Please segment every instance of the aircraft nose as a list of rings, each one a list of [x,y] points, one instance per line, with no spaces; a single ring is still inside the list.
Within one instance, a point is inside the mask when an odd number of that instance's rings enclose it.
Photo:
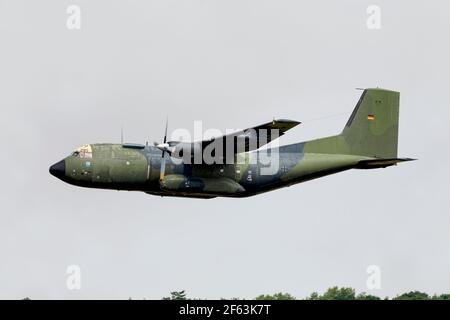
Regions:
[[[52,165],[49,169],[50,174],[58,178],[61,178],[65,176],[65,160],[62,160]]]

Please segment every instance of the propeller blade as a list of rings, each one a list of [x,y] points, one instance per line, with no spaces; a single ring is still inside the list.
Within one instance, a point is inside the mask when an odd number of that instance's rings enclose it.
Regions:
[[[166,122],[165,131],[163,143],[165,144],[167,140],[168,123],[168,117],[166,117]]]
[[[162,154],[161,165],[160,172],[160,176],[159,178],[160,182],[164,179],[165,171],[165,153],[163,150]]]
[[[164,178],[165,172],[165,153],[168,147],[169,147],[167,143],[166,144],[167,139],[168,123],[168,117],[166,117],[166,122],[165,131],[164,135],[163,144],[157,144],[156,147],[162,151],[161,165],[160,172],[160,180],[161,182]]]

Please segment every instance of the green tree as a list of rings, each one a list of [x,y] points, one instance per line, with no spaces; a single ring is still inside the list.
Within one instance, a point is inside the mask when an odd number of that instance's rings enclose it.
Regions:
[[[284,293],[280,292],[272,295],[260,295],[255,298],[255,300],[295,300],[296,298],[290,294],[288,293]]]
[[[380,297],[368,294],[367,294],[364,292],[361,293],[356,296],[356,300],[381,300]]]
[[[171,292],[171,296],[169,297],[165,297],[161,300],[187,300],[187,299],[186,295],[185,290],[181,290],[183,291],[175,291]]]
[[[317,292],[313,292],[310,296],[305,299],[307,300],[320,300],[320,296]]]
[[[433,295],[431,299],[434,300],[450,300],[450,294],[443,294],[439,295]]]
[[[315,292],[308,297],[307,300],[356,300],[355,291],[353,288],[346,287],[340,288],[336,286],[335,287],[329,288],[323,295],[319,295],[319,294]]]
[[[405,293],[397,296],[392,300],[429,300],[430,298],[428,295],[428,294],[418,291],[412,291],[407,293]]]

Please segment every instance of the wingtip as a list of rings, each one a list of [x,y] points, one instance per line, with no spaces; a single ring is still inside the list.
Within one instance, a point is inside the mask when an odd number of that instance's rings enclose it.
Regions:
[[[288,119],[275,119],[272,121],[276,122],[290,124],[297,125],[302,123],[299,121]]]

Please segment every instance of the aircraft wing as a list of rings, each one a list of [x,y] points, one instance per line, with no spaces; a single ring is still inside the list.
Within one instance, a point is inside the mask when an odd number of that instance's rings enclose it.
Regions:
[[[203,149],[213,142],[218,142],[218,140],[222,140],[220,143],[225,146],[228,138],[229,141],[234,141],[235,149],[236,149],[240,146],[244,146],[244,150],[235,150],[235,152],[241,151],[241,152],[245,150],[245,152],[255,150],[285,134],[290,129],[300,124],[300,122],[291,120],[282,119],[276,120],[253,127],[237,131],[230,134],[209,140],[202,141],[202,145]]]
[[[167,143],[167,146],[164,150],[174,157],[182,158],[186,150],[190,150],[192,155],[196,152],[200,151],[202,152],[207,148],[215,148],[219,150],[223,150],[223,155],[227,154],[226,152],[227,148],[233,147],[233,154],[255,150],[285,134],[290,129],[301,123],[297,121],[284,119],[274,120],[273,121],[249,128],[243,130],[239,130],[230,134],[225,135],[207,140],[192,142],[181,142],[171,141]]]

